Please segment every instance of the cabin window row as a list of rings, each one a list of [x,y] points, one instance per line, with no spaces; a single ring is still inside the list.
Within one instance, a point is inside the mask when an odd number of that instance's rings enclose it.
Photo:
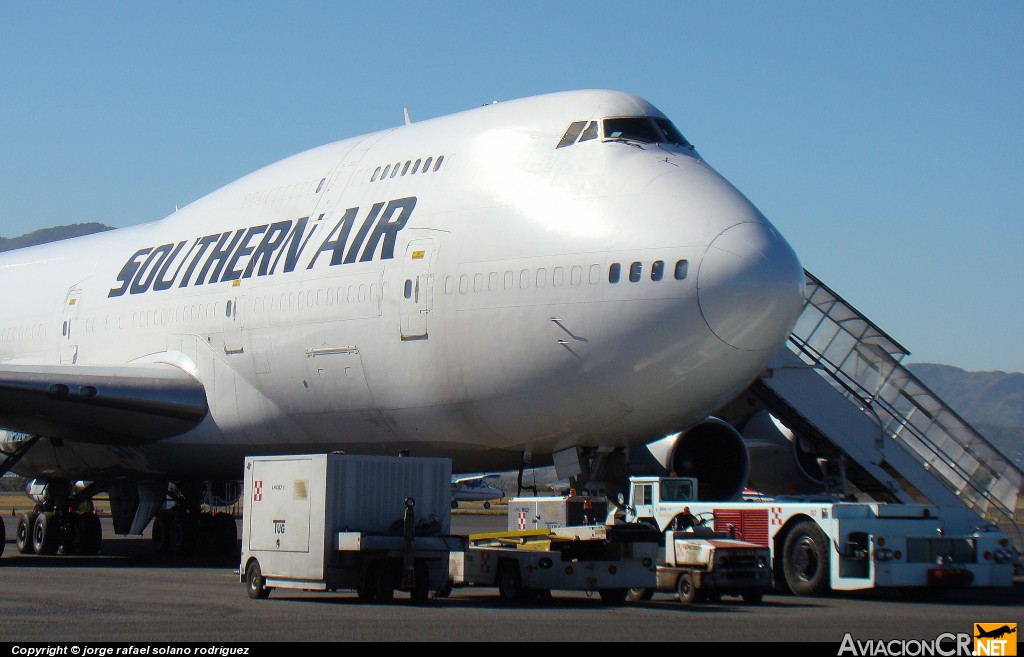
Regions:
[[[585,268],[578,265],[570,267],[567,272],[565,267],[555,267],[550,270],[546,268],[513,270],[507,270],[502,273],[498,272],[482,273],[459,275],[457,289],[460,294],[476,292],[504,290],[542,288],[548,285],[559,287],[564,285],[579,286],[585,282],[589,284],[596,284],[600,282],[602,268],[597,263]],[[456,278],[448,275],[445,279],[445,294],[452,294],[456,291]]]
[[[394,164],[377,166],[371,177],[371,182],[408,175],[413,175],[420,173],[437,172],[441,167],[444,160],[444,154],[435,158],[429,157],[424,160],[421,158],[414,160],[408,160],[403,163],[400,161]]]
[[[635,260],[629,265],[628,274],[628,280],[633,283],[639,282],[644,277],[644,263]],[[652,263],[650,269],[650,280],[655,282],[663,280],[665,273],[665,261],[657,260]],[[686,280],[688,273],[688,260],[683,259],[676,261],[672,275],[675,280]],[[622,274],[622,263],[612,263],[609,268],[608,279],[609,283],[616,284],[620,282]]]
[[[0,330],[0,342],[18,342],[46,338],[46,331],[44,325],[34,325],[30,326],[14,327]]]
[[[321,193],[326,182],[326,176],[318,181],[306,181],[294,184],[270,189],[246,195],[242,203],[242,208],[254,207],[273,204],[278,201],[283,201],[313,193]],[[316,186],[314,192],[314,183]]]

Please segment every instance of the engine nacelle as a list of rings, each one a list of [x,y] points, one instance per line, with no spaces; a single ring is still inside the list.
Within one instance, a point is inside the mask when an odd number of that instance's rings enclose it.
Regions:
[[[750,486],[761,492],[773,495],[781,494],[821,492],[824,488],[824,478],[817,460],[820,455],[808,441],[795,434],[768,412],[763,410],[756,413],[746,422],[742,433],[751,457]]]
[[[698,478],[698,498],[703,501],[721,501],[735,499],[740,496],[746,484],[750,466],[750,461],[744,440],[737,430],[724,421],[710,417],[684,432],[673,434],[647,445],[645,449],[636,449],[632,460],[634,465],[660,468],[661,473]]]

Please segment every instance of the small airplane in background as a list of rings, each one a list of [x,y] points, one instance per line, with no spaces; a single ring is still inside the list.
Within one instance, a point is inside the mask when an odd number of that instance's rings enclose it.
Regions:
[[[501,474],[475,474],[459,477],[453,477],[451,485],[452,493],[452,501],[451,505],[453,509],[458,508],[459,502],[477,502],[482,501],[485,509],[490,509],[492,500],[499,500],[506,495],[501,488],[486,485],[486,481],[499,478]]]

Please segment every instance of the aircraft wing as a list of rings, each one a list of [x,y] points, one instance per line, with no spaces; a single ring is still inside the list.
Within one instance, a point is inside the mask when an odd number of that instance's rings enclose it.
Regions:
[[[452,485],[463,485],[474,482],[480,482],[500,477],[500,474],[479,474],[477,475],[473,475],[461,477],[453,477],[451,481]]]
[[[110,367],[67,365],[48,366],[0,365],[0,427],[13,431],[73,441],[118,445],[149,443],[183,433],[199,424],[208,414],[206,394],[201,383],[183,370],[168,364],[142,364]]]

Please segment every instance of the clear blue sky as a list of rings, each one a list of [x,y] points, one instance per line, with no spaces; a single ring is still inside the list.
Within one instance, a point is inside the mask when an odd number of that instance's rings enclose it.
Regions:
[[[643,95],[670,116],[707,159],[754,201],[791,241],[805,265],[912,350],[915,361],[943,362],[971,369],[1024,370],[1024,3],[1020,2],[495,2],[392,2],[45,2],[0,2],[0,235],[11,236],[56,224],[98,221],[120,226],[155,220],[249,171],[311,146],[399,124],[406,105],[415,120],[454,112],[487,102],[574,88],[615,88]]]

